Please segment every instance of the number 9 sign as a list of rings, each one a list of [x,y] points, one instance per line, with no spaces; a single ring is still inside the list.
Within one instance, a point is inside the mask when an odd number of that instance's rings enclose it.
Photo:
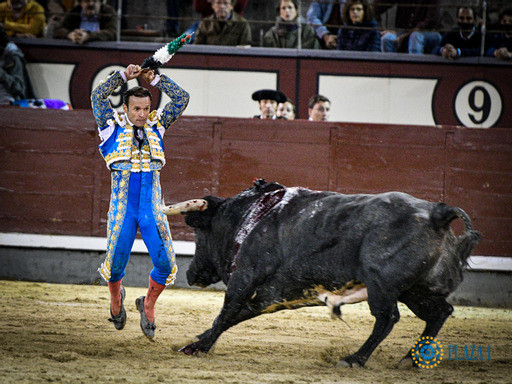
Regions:
[[[454,105],[455,115],[458,120],[463,126],[473,128],[489,128],[495,125],[501,116],[502,112],[502,98],[498,90],[490,83],[483,81],[470,81],[460,88],[455,97]]]

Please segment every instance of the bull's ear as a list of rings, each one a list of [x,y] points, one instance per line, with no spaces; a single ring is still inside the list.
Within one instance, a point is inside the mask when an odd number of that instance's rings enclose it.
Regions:
[[[254,185],[259,191],[266,192],[274,191],[274,190],[286,188],[284,186],[276,182],[268,182],[264,179],[255,179],[254,181]]]
[[[186,224],[193,228],[204,229],[210,227],[211,222],[212,218],[215,214],[218,208],[224,201],[224,199],[217,197],[211,196],[207,196],[203,199],[206,199],[208,208],[203,211],[190,211],[185,214],[185,220]]]
[[[286,187],[276,182],[271,182],[269,183],[268,183],[260,189],[264,192],[270,192],[276,190],[285,188]]]
[[[268,182],[264,179],[260,178],[259,179],[255,178],[253,181],[253,185],[258,188],[260,188],[264,187],[267,183]]]

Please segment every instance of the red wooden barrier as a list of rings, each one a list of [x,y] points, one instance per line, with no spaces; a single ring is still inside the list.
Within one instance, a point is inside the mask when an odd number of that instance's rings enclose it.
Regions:
[[[433,201],[442,201],[462,207],[472,218],[476,228],[483,233],[483,239],[475,253],[480,255],[512,256],[512,130],[496,128],[488,130],[451,127],[418,127],[340,123],[314,123],[303,120],[290,121],[264,121],[253,119],[182,117],[165,136],[167,163],[161,175],[163,192],[167,203],[209,195],[228,197],[250,186],[254,177],[261,177],[288,185],[331,190],[347,193],[371,193],[399,190]],[[91,110],[62,111],[25,109],[1,107],[0,140],[0,231],[66,235],[105,236],[110,186],[110,175],[97,149],[99,141]],[[193,236],[180,217],[171,218],[173,237],[179,240],[191,240]]]

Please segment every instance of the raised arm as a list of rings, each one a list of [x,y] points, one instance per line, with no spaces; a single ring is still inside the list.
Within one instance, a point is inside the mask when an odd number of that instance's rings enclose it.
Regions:
[[[107,77],[107,79],[103,81],[92,91],[91,98],[93,113],[100,130],[105,128],[107,121],[114,116],[114,111],[108,98],[118,87],[128,81],[136,78],[142,73],[141,68],[139,65],[130,64],[123,72],[117,71]]]
[[[106,126],[107,121],[113,117],[114,111],[108,98],[119,86],[123,85],[125,81],[119,71],[116,71],[99,84],[91,93],[91,104],[96,122],[99,128],[102,129]]]
[[[174,123],[183,112],[188,105],[190,97],[189,93],[182,88],[167,76],[162,74],[158,76],[161,78],[156,82],[155,87],[166,94],[170,99],[161,112],[160,119],[161,124],[167,129]]]

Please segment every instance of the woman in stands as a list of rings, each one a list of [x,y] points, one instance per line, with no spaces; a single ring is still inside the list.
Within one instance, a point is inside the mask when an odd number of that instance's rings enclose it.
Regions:
[[[380,33],[378,24],[375,19],[372,5],[366,0],[348,0],[345,4],[343,10],[343,15],[344,23],[339,29],[337,39],[338,43],[337,50],[360,51],[380,51]]]
[[[276,25],[269,29],[264,36],[263,42],[263,46],[267,47],[288,48],[298,48],[298,38],[299,34],[298,21],[301,23],[301,48],[306,49],[320,49],[320,44],[317,38],[314,30],[311,25],[305,24],[303,19],[298,14],[298,6],[296,0],[280,0],[276,8],[278,16]]]

